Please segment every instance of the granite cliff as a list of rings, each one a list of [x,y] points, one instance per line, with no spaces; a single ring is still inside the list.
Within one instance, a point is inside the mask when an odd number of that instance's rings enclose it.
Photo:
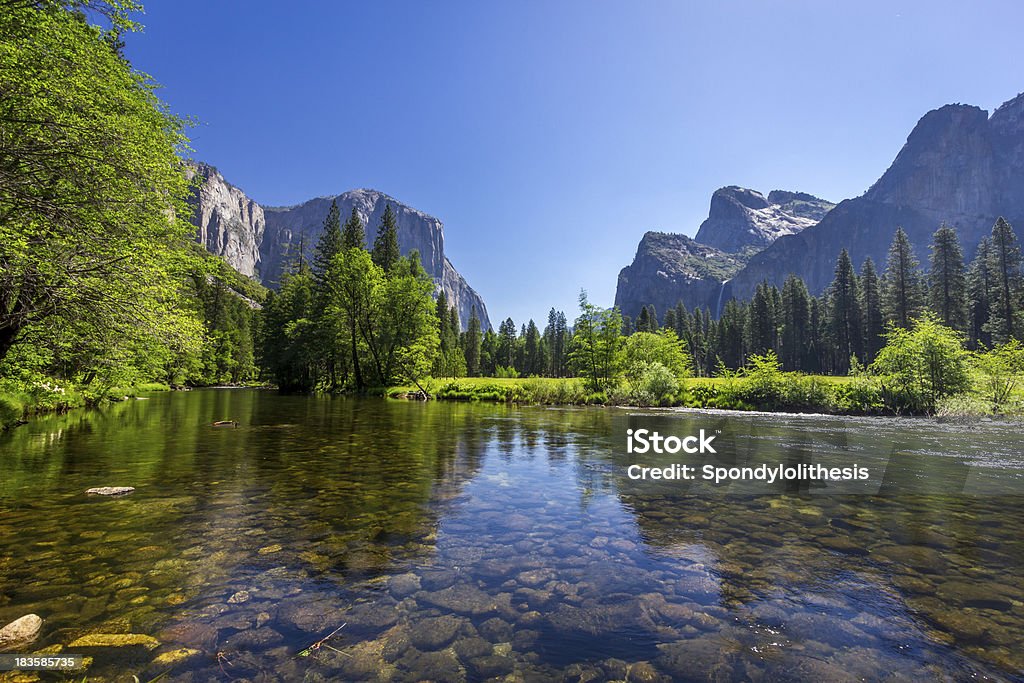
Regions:
[[[970,258],[999,215],[1006,217],[1024,237],[1024,97],[1022,93],[990,114],[978,107],[960,104],[945,105],[922,116],[889,168],[863,195],[834,205],[807,194],[775,191],[765,197],[757,192],[736,187],[721,188],[713,195],[708,219],[703,222],[693,241],[678,234],[652,240],[645,234],[633,264],[620,273],[616,301],[626,315],[635,315],[641,305],[653,303],[660,314],[680,299],[688,308],[708,306],[715,313],[718,299],[748,299],[762,280],[780,285],[791,272],[803,278],[813,294],[820,294],[833,279],[836,256],[845,247],[858,267],[869,255],[881,270],[896,227],[904,227],[922,264],[926,264],[931,236],[943,221],[957,228],[966,256]],[[734,268],[694,268],[695,257],[724,264],[723,254],[733,256]],[[718,254],[711,257],[699,247],[714,247]],[[671,241],[678,248],[657,248]]]
[[[335,196],[319,197],[291,207],[263,207],[225,180],[215,168],[201,163],[194,165],[194,173],[200,177],[192,192],[193,222],[197,228],[196,239],[212,253],[222,257],[240,273],[257,279],[268,287],[276,287],[286,265],[301,246],[308,256],[317,242],[332,201],[337,201],[344,222],[354,207],[363,221],[369,243],[373,239],[386,205],[390,203],[397,218],[399,245],[403,255],[418,249],[424,268],[433,279],[438,291],[444,291],[450,302],[457,307],[463,329],[467,326],[471,311],[475,307],[483,329],[489,329],[490,323],[483,300],[457,271],[445,255],[443,224],[437,219],[408,206],[381,192],[364,189],[349,191]]]
[[[698,242],[726,252],[737,253],[749,248],[763,249],[782,236],[796,234],[817,223],[835,205],[806,193],[779,191],[771,191],[767,198],[758,191],[728,185],[713,194],[708,218],[702,223],[694,239]]]
[[[783,237],[754,257],[729,283],[729,295],[747,299],[760,281],[781,283],[790,272],[802,276],[813,293],[821,293],[832,280],[836,257],[842,248],[847,248],[857,268],[869,255],[881,269],[897,225],[904,227],[922,264],[926,264],[931,236],[943,221],[956,228],[968,259],[999,216],[1007,217],[1020,236],[1024,227],[1024,93],[1000,106],[991,115],[976,106],[953,104],[933,110],[920,119],[888,170],[861,196],[841,202],[816,225],[794,236]]]
[[[719,188],[712,196],[708,217],[701,225],[695,237],[663,232],[647,232],[640,242],[633,263],[619,273],[615,303],[624,314],[635,317],[643,306],[653,304],[659,316],[681,300],[688,309],[709,307],[715,314],[724,291],[723,284],[743,267],[751,256],[781,237],[796,234],[813,225],[835,205],[806,193],[774,190],[766,197],[758,191],[734,186]]]

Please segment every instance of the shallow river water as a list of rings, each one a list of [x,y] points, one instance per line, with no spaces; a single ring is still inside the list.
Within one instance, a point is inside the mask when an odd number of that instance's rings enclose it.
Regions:
[[[91,657],[87,681],[237,681],[606,681],[1024,680],[1024,429],[997,422],[961,425],[922,420],[594,409],[517,408],[501,405],[289,397],[253,390],[209,390],[170,394],[40,420],[0,436],[0,626],[31,612],[45,619],[40,639],[22,651],[76,653]],[[840,482],[728,482],[631,480],[629,464],[723,466],[823,464],[830,467],[863,466],[869,479]],[[679,435],[714,433],[716,454],[655,456],[626,454],[627,428]],[[117,499],[84,495],[92,486],[135,486],[135,493]],[[36,680],[33,674],[0,674],[0,680]],[[238,428],[212,428],[221,419],[238,420]]]

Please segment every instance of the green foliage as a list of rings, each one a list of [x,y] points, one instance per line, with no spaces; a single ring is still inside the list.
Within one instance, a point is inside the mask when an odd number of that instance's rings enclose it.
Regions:
[[[498,365],[495,370],[494,376],[498,378],[519,378],[519,372],[514,367],[508,366],[509,367]]]
[[[929,302],[931,310],[936,313],[941,323],[948,327],[962,331],[966,330],[967,324],[966,297],[966,278],[963,255],[956,232],[953,228],[943,224],[934,234],[931,249],[929,280]]]
[[[781,363],[773,350],[764,354],[751,356],[748,360],[741,386],[743,400],[765,409],[773,409],[781,407],[787,379],[782,370]]]
[[[385,208],[372,249],[372,258],[374,263],[386,272],[391,270],[401,257],[399,249],[397,233],[398,229],[397,220],[391,207],[390,203],[386,203]]]
[[[636,332],[625,339],[622,348],[622,365],[625,377],[630,389],[631,396],[641,404],[657,404],[668,401],[679,389],[679,381],[691,375],[692,361],[682,342],[678,338],[673,330],[665,329],[658,332]]]
[[[579,376],[583,377],[589,389],[595,393],[615,386],[621,373],[621,338],[622,320],[618,309],[600,309],[589,302],[585,291],[580,292],[580,316],[576,319],[569,358],[571,369]]]
[[[200,340],[200,324],[180,302],[180,286],[189,267],[189,251],[184,247],[193,230],[187,222],[185,167],[177,154],[185,147],[182,122],[170,115],[154,94],[154,85],[111,48],[118,30],[132,27],[126,16],[133,3],[103,3],[115,25],[109,32],[90,24],[78,13],[55,2],[42,11],[32,3],[14,3],[0,12],[0,137],[0,309],[0,360],[19,344],[50,348],[66,376],[113,375],[132,364],[141,372],[151,372],[174,352],[194,350]]]
[[[904,329],[909,327],[913,319],[922,313],[925,297],[925,290],[923,278],[911,244],[903,228],[897,228],[888,256],[886,270],[882,280],[882,295],[884,312],[887,320]]]
[[[989,350],[976,353],[973,359],[973,364],[978,378],[975,384],[975,392],[986,401],[991,412],[1011,412],[1013,408],[1012,400],[1024,374],[1024,348],[1019,341],[1014,340]]]
[[[941,324],[933,313],[928,312],[913,321],[910,330],[891,325],[886,334],[886,343],[871,366],[871,371],[881,378],[883,398],[887,407],[895,412],[932,413],[940,399],[966,390],[970,384],[968,369],[968,352],[964,350],[962,334]]]

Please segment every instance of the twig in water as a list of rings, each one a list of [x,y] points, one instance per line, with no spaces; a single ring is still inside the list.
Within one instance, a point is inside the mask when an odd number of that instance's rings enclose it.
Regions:
[[[310,656],[318,652],[323,647],[348,657],[347,654],[337,649],[327,645],[327,641],[336,635],[347,624],[344,623],[325,637],[317,641],[305,649],[299,652],[296,656],[303,657]]]

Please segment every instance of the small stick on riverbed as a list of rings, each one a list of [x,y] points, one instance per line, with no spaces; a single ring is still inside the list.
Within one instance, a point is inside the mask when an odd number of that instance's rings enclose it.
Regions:
[[[330,634],[314,643],[307,648],[299,652],[296,656],[303,657],[312,655],[324,647],[345,656],[350,656],[345,653],[337,649],[327,645],[327,641],[336,635],[347,623],[343,623],[343,624],[330,633]]]

